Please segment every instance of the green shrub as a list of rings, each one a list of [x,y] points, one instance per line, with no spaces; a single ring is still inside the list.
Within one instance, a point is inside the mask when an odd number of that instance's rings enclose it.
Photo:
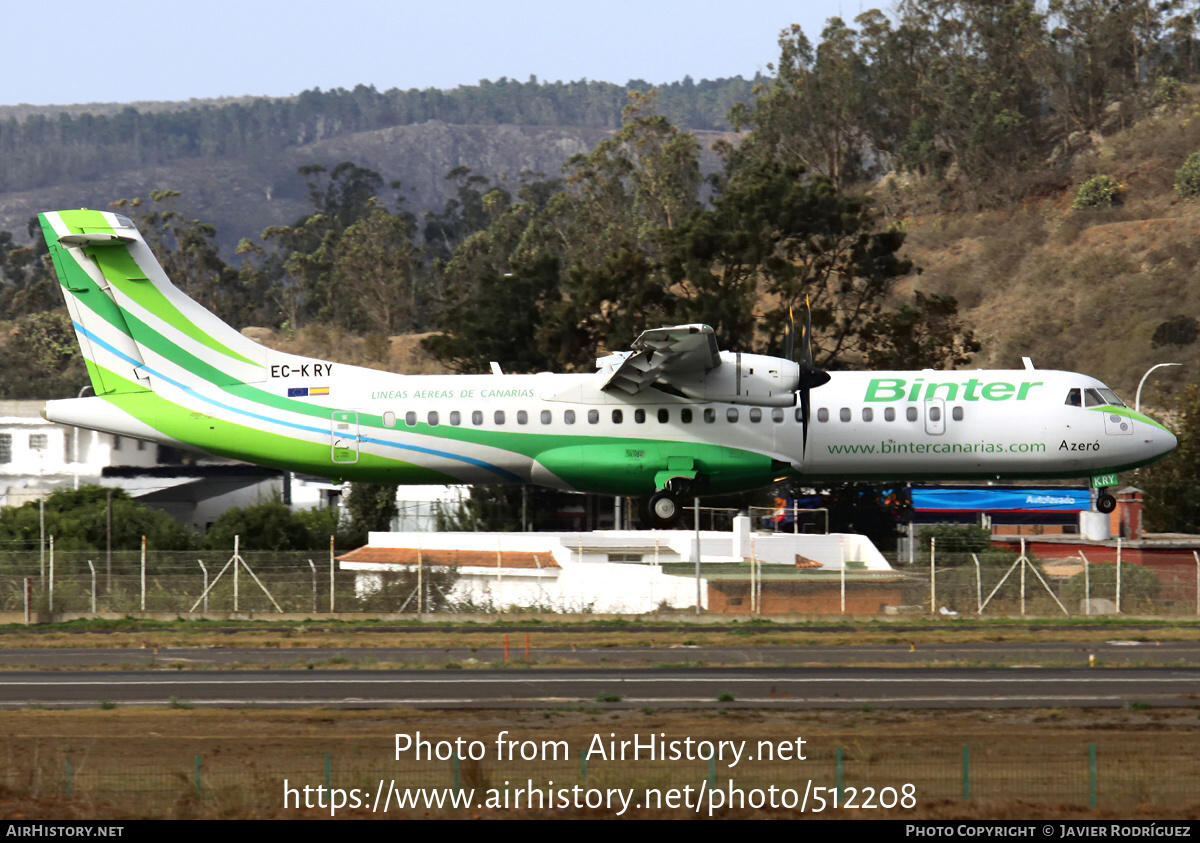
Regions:
[[[1106,175],[1098,175],[1083,183],[1078,190],[1076,197],[1072,205],[1072,209],[1109,208],[1118,200],[1120,192],[1120,186],[1115,179]]]
[[[1182,97],[1184,89],[1182,83],[1176,78],[1169,76],[1162,76],[1156,80],[1153,97],[1156,105],[1167,105],[1176,102]]]
[[[1189,156],[1181,167],[1177,170],[1175,180],[1175,189],[1181,196],[1190,197],[1200,195],[1200,152],[1194,152]]]

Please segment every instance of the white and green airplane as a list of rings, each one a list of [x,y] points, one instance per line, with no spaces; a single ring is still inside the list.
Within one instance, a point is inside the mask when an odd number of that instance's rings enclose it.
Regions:
[[[1128,408],[1100,382],[1086,375],[1046,370],[822,372],[813,365],[807,330],[802,337],[801,360],[719,351],[709,326],[686,325],[647,330],[625,351],[598,360],[598,372],[587,374],[501,374],[428,376],[400,375],[274,351],[240,334],[174,287],[129,218],[110,212],[77,210],[44,213],[39,217],[94,388],[93,396],[47,402],[43,416],[51,421],[336,479],[409,484],[531,483],[566,490],[649,498],[649,512],[658,527],[674,521],[683,498],[751,490],[788,477],[812,480],[1099,477],[1147,464],[1174,449],[1177,440],[1164,426]],[[1111,508],[1112,496],[1102,493],[1100,507]]]

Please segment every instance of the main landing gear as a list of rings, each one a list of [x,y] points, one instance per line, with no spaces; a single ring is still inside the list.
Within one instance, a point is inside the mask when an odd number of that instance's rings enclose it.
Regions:
[[[1108,514],[1114,511],[1116,507],[1116,500],[1114,496],[1108,493],[1107,488],[1099,488],[1096,500],[1096,509],[1101,513]]]
[[[652,495],[644,505],[645,520],[655,529],[669,529],[673,527],[678,519],[682,508],[679,500],[691,492],[692,483],[689,479],[676,477],[669,480],[664,489],[659,490]]]

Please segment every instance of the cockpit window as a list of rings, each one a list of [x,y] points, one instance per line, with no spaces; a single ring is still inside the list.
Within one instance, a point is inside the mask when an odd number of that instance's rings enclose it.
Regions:
[[[1085,390],[1085,407],[1101,406],[1106,403],[1097,390],[1093,388],[1089,388]]]
[[[1082,406],[1081,401],[1081,390],[1078,388],[1074,388],[1069,390],[1065,404],[1071,406],[1078,407]]]
[[[1112,390],[1105,388],[1100,388],[1097,390],[1104,399],[1106,404],[1123,407],[1126,406]]]

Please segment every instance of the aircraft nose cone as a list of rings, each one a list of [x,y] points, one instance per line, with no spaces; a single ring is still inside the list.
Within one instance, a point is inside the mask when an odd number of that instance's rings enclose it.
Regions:
[[[1156,445],[1157,444],[1160,453],[1164,455],[1174,450],[1178,444],[1178,439],[1173,433],[1164,429],[1158,432]]]

